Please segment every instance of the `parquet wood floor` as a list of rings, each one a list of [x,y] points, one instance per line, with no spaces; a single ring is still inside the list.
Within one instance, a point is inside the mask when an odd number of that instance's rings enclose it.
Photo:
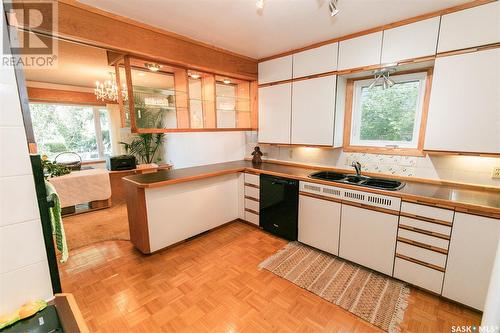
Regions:
[[[91,331],[100,333],[109,332],[321,332],[383,332],[337,306],[265,270],[258,270],[259,263],[285,245],[286,241],[240,222],[235,222],[167,250],[148,256],[141,255],[128,241],[106,241],[72,251],[68,262],[60,266],[63,291],[73,293]],[[413,288],[402,327],[402,332],[450,332],[451,325],[466,325],[479,324],[481,314]]]

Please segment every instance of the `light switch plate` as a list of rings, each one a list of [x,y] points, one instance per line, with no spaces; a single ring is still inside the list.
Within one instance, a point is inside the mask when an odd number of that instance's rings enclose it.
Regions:
[[[494,167],[493,170],[492,174],[492,178],[496,179],[500,179],[500,167]]]

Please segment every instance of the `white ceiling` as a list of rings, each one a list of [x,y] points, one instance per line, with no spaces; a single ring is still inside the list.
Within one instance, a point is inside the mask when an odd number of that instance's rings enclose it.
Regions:
[[[266,0],[263,11],[257,11],[256,0],[91,0],[79,0],[80,2],[123,16],[244,55],[255,58],[261,58],[363,30],[437,10],[468,2],[471,0],[339,0],[340,13],[335,17],[329,17],[328,0]]]

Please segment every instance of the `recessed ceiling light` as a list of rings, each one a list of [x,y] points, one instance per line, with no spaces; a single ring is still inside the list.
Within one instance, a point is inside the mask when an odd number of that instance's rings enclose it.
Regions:
[[[231,80],[226,78],[226,80],[225,78],[222,82],[225,84],[230,84],[231,82]]]
[[[198,79],[202,76],[200,74],[194,73],[188,73],[189,76],[194,79]]]
[[[145,67],[151,71],[156,72],[160,70],[161,66],[161,65],[154,63],[144,63]]]

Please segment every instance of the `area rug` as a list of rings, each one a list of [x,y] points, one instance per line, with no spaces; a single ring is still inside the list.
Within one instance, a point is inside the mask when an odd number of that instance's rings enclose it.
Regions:
[[[337,305],[376,326],[388,332],[399,332],[399,326],[403,319],[408,303],[409,289],[406,284],[376,272],[297,242],[291,242],[278,252],[265,260],[259,266],[315,294],[328,301]]]
[[[70,251],[84,246],[98,242],[109,240],[130,240],[129,231],[127,209],[126,204],[120,204],[104,209],[93,211],[71,216],[63,217],[63,223],[66,235],[68,247]]]

